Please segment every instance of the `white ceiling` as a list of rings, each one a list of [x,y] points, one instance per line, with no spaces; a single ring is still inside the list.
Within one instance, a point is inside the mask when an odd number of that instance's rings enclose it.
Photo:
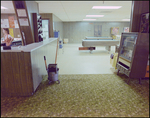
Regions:
[[[1,1],[1,6],[8,8],[9,9],[1,9],[1,13],[15,13],[14,8],[12,1]]]
[[[87,18],[91,19],[90,17],[86,17],[86,15],[104,15],[104,17],[96,18],[97,20],[95,21],[122,21],[122,19],[130,19],[130,17],[132,1],[36,1],[39,5],[39,13],[52,13],[54,14],[64,22],[79,21],[83,21],[83,19],[87,19]],[[15,13],[14,10],[13,6],[12,1],[1,1],[1,6],[9,8],[10,9],[2,10],[1,9],[1,13]],[[123,6],[119,9],[108,10],[102,9],[103,10],[97,9],[92,9],[93,6]],[[95,19],[94,17],[93,19]],[[94,20],[93,22],[95,22]]]

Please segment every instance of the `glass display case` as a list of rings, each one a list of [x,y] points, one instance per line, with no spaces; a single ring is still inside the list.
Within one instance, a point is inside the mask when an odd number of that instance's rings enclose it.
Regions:
[[[135,46],[138,34],[136,33],[132,33],[128,34],[123,34],[122,36],[122,40],[121,44],[122,42],[120,50],[120,56],[124,58],[129,61],[131,61],[132,55],[134,49],[134,45]]]
[[[119,74],[119,70],[120,71],[129,77],[129,79],[130,81],[130,78],[139,78],[139,82],[140,84],[140,79],[145,77],[145,74],[147,66],[147,62],[149,54],[149,33],[132,32],[128,32],[128,33],[123,32],[121,36],[121,40],[119,49],[118,54],[117,62],[116,66],[118,70],[117,74]],[[129,84],[129,80],[128,82]]]

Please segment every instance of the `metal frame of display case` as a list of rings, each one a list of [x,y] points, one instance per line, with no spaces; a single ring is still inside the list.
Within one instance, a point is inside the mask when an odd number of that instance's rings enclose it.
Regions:
[[[117,63],[116,66],[118,70],[117,75],[119,74],[119,70],[120,71],[129,77],[129,79],[127,83],[129,83],[130,79],[133,78],[139,78],[139,82],[141,85],[141,78],[144,78],[146,70],[149,52],[149,33],[132,32],[128,32],[130,33],[122,33],[121,38],[120,45],[118,53]],[[127,36],[126,38],[127,40],[127,37],[130,38],[134,36],[136,37],[133,45],[131,45],[130,49],[127,44],[126,46],[126,50],[128,47],[130,51],[130,56],[125,55],[124,57],[121,53],[124,45],[125,36]]]

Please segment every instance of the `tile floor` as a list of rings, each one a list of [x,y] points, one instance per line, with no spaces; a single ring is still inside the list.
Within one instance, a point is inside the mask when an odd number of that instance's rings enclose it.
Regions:
[[[58,50],[58,53],[57,62],[59,70],[59,74],[113,74],[116,70],[111,66],[110,61],[110,54],[114,52],[115,52],[115,46],[111,46],[111,50],[110,53],[103,47],[102,46],[96,47],[96,51],[95,49],[91,54],[89,50],[81,50],[79,51],[78,47],[82,47],[82,44],[78,44],[80,43],[76,44],[63,44],[63,48]]]

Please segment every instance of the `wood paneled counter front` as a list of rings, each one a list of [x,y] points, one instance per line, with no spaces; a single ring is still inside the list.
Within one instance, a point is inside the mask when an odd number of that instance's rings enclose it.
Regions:
[[[47,72],[45,68],[44,57],[45,56],[46,56],[47,64],[54,64],[55,62],[56,51],[57,45],[57,38],[50,38],[46,40],[45,40],[42,42],[29,44],[29,45],[18,47],[11,47],[11,50],[3,50],[3,47],[1,47],[1,95],[4,96],[28,96],[33,95],[38,86],[42,80],[42,75],[47,75]]]

